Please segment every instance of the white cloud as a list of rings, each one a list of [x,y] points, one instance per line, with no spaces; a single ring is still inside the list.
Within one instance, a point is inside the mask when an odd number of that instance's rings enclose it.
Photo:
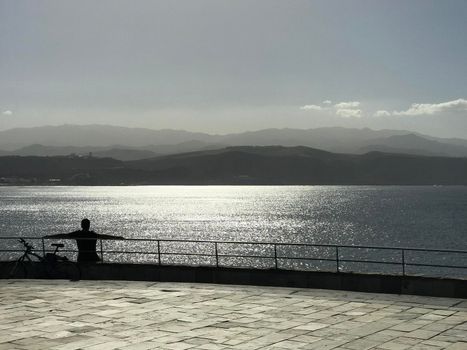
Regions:
[[[341,102],[334,105],[335,108],[340,109],[347,109],[356,108],[360,106],[360,102],[356,101],[351,101],[347,102]]]
[[[337,115],[345,118],[349,118],[353,117],[354,118],[358,118],[362,117],[362,111],[361,109],[357,109],[341,108],[342,109],[337,109],[336,113]]]
[[[376,117],[380,117],[391,116],[391,112],[390,112],[386,110],[379,110],[375,112],[374,116]]]
[[[334,108],[336,109],[336,115],[346,118],[361,118],[362,116],[362,110],[358,108],[361,104],[360,102],[356,101],[349,101],[345,102],[342,102],[334,104]]]
[[[329,112],[335,113],[338,116],[346,118],[358,118],[362,117],[362,110],[358,108],[361,103],[357,101],[340,102],[333,105],[331,100],[325,100],[322,102],[323,106],[313,104],[301,106],[300,109],[303,110],[309,110]]]
[[[310,104],[312,105],[305,105],[300,107],[301,110],[312,110],[319,111],[323,109],[321,106],[317,105],[316,105]]]
[[[414,103],[406,110],[398,111],[378,110],[372,115],[375,117],[403,116],[414,116],[439,114],[445,112],[467,112],[467,99],[460,98],[455,100],[438,103]],[[305,110],[321,111],[329,113],[330,112],[334,113],[338,116],[346,118],[361,118],[364,110],[360,109],[362,103],[358,101],[346,101],[337,103],[333,105],[331,100],[324,100],[321,105],[317,105],[313,104],[301,106],[300,109]]]
[[[442,112],[453,111],[467,111],[467,100],[461,98],[456,100],[434,104],[428,104],[426,103],[422,104],[416,103],[412,104],[410,108],[404,111],[393,111],[391,115],[402,116],[407,116],[430,115],[437,114]]]
[[[1,113],[6,116],[10,116],[14,114],[13,113],[11,110],[6,110]]]

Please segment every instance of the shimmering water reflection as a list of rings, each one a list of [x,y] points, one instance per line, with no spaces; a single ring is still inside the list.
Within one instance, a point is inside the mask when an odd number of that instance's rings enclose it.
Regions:
[[[0,236],[39,236],[78,229],[81,218],[86,217],[91,218],[92,228],[97,232],[135,238],[204,239],[279,242],[312,242],[317,243],[398,246],[467,249],[467,187],[333,186],[144,186],[138,187],[0,187]]]

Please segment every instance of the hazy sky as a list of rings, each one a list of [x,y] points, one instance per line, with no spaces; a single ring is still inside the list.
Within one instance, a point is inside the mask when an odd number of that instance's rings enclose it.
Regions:
[[[309,128],[331,125],[359,127],[410,129],[441,136],[467,137],[467,0],[312,1],[288,0],[229,0],[170,0],[84,1],[0,0],[0,129],[51,124],[85,124],[94,123],[157,128],[172,128],[221,133],[276,127]]]

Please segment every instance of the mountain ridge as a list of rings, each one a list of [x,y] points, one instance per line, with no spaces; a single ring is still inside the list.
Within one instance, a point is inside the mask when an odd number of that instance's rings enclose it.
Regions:
[[[81,153],[85,150],[95,153],[116,148],[127,154],[118,159],[131,160],[128,156],[132,153],[134,159],[144,158],[148,151],[158,154],[168,154],[199,150],[220,148],[228,146],[259,146],[280,145],[288,147],[303,146],[326,150],[331,152],[360,154],[374,150],[379,150],[400,153],[413,153],[425,155],[439,155],[467,157],[467,140],[459,139],[445,139],[404,130],[393,130],[387,129],[379,130],[336,127],[327,127],[311,129],[273,128],[222,135],[218,134],[198,133],[181,130],[167,129],[157,130],[141,128],[131,128],[103,125],[64,125],[60,126],[47,126],[35,128],[19,128],[0,131],[0,155],[67,155],[72,147],[83,148],[70,153]],[[30,145],[41,145],[43,149],[34,151]],[[25,152],[25,148],[30,147],[30,153]],[[140,156],[136,150],[141,151]]]
[[[109,158],[83,157],[30,157],[12,156],[0,157],[0,181],[4,184],[24,184],[47,185],[53,184],[72,185],[215,185],[240,185],[244,184],[253,185],[467,185],[467,158],[421,156],[402,154],[391,154],[373,151],[362,155],[352,154],[334,153],[302,146],[293,147],[273,146],[236,146],[215,150],[201,151],[162,156],[148,159],[124,162]]]

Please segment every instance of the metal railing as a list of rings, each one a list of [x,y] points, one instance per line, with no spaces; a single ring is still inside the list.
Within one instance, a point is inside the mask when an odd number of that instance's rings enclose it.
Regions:
[[[103,262],[151,263],[157,265],[179,265],[290,270],[321,271],[340,273],[377,273],[406,276],[420,275],[434,277],[446,277],[467,279],[467,251],[461,250],[415,248],[400,247],[366,246],[302,243],[194,240],[164,239],[149,239],[131,238],[123,240],[98,240],[97,251]],[[0,260],[13,260],[24,250],[17,242],[20,237],[0,237]],[[46,241],[61,241],[67,243],[61,253],[71,253],[75,259],[77,252],[73,240],[30,237],[22,237],[28,241],[39,242],[44,255],[52,250],[47,248]]]

